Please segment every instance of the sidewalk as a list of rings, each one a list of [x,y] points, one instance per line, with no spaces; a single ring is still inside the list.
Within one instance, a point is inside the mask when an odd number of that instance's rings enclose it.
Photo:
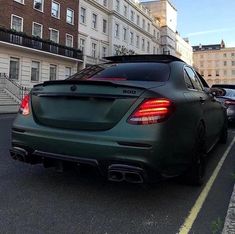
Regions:
[[[234,189],[231,197],[228,209],[225,221],[224,226],[222,233],[223,234],[234,234],[235,232],[235,186],[234,184]]]

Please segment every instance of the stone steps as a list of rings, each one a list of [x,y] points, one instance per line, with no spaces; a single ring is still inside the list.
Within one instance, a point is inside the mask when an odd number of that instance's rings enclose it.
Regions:
[[[0,90],[0,114],[11,113],[17,113],[19,109],[19,103],[16,102],[5,90],[1,89]]]

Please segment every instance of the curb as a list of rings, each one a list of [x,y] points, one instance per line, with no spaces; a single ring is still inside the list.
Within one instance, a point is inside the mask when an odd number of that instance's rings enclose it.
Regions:
[[[224,227],[222,233],[223,234],[234,234],[235,232],[235,184],[234,186],[233,193],[232,193],[228,209],[227,214],[225,220]]]

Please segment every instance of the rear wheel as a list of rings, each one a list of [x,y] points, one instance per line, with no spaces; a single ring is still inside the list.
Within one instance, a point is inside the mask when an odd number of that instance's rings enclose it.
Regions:
[[[205,170],[206,164],[205,155],[206,157],[205,135],[205,128],[202,122],[201,122],[198,127],[197,129],[195,143],[194,149],[192,153],[193,153],[193,159],[192,164],[188,172],[188,176],[187,181],[188,179],[189,184],[193,185],[198,186],[202,185],[204,181]]]

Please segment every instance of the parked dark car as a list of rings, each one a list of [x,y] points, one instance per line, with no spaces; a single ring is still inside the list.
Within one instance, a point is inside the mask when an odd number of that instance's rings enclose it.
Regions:
[[[235,89],[230,89],[224,88],[224,90],[225,92],[223,96],[216,97],[227,107],[227,116],[229,121],[235,121]]]
[[[88,67],[66,80],[48,81],[35,86],[22,102],[19,113],[13,124],[11,156],[15,159],[33,164],[42,162],[46,167],[56,165],[62,166],[65,161],[82,165],[87,164],[98,168],[101,173],[112,181],[125,181],[137,183],[182,175],[193,184],[202,184],[205,168],[205,154],[219,141],[225,144],[227,137],[227,131],[226,110],[210,91],[209,87],[202,77],[198,77],[194,69],[178,58],[168,55],[133,55],[109,57],[107,63]]]

